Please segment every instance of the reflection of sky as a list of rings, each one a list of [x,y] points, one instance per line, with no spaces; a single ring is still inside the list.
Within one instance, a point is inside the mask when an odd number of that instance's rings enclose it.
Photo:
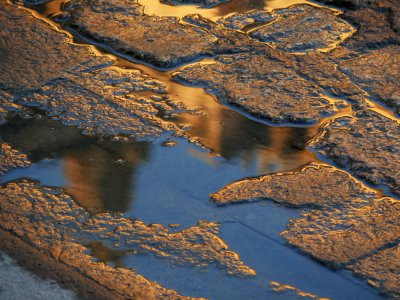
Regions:
[[[379,298],[365,286],[366,284],[356,279],[348,277],[342,272],[334,272],[285,245],[279,234],[284,229],[288,220],[297,216],[299,211],[268,202],[263,202],[216,207],[208,202],[208,195],[231,182],[247,176],[253,176],[259,174],[256,158],[251,164],[244,164],[240,157],[228,160],[214,156],[210,159],[216,162],[211,164],[200,156],[209,155],[187,142],[179,140],[177,147],[161,147],[161,141],[157,141],[146,148],[149,152],[139,160],[133,150],[138,144],[126,145],[111,151],[112,147],[91,147],[82,149],[80,154],[76,149],[64,152],[64,158],[39,160],[29,168],[12,171],[4,179],[9,180],[23,176],[39,180],[44,185],[63,186],[72,191],[77,183],[67,164],[75,156],[75,172],[86,171],[78,174],[79,188],[83,188],[82,181],[86,177],[97,176],[100,169],[107,178],[109,172],[115,176],[127,176],[123,170],[120,174],[118,168],[131,170],[130,182],[127,186],[129,199],[119,199],[118,195],[125,195],[106,182],[89,179],[87,182],[105,184],[96,188],[106,190],[107,199],[98,199],[98,201],[129,201],[126,205],[113,205],[117,207],[129,207],[125,216],[139,219],[147,223],[172,224],[179,223],[179,228],[171,228],[171,231],[177,231],[195,225],[199,220],[216,221],[221,222],[221,237],[233,251],[239,253],[243,262],[256,270],[258,275],[253,278],[239,278],[226,275],[224,271],[212,266],[202,269],[178,266],[171,268],[170,261],[144,255],[122,257],[122,264],[133,268],[139,273],[169,288],[175,289],[184,295],[208,297],[214,299],[289,299],[287,294],[277,295],[272,293],[268,285],[269,280],[293,285],[299,288],[322,296],[340,299],[352,299],[356,296],[365,299]],[[83,206],[94,204],[85,202],[85,198],[77,199]],[[97,186],[87,186],[87,192],[91,192]],[[77,164],[80,160],[84,167],[80,170]],[[122,157],[124,163],[119,162],[117,157]],[[84,191],[77,195],[85,197]],[[117,177],[117,181],[127,179]],[[99,202],[98,205],[111,206]],[[94,169],[87,170],[88,165]]]
[[[216,207],[208,202],[210,194],[230,183],[245,177],[296,169],[315,158],[312,154],[303,149],[302,139],[307,135],[307,129],[301,128],[270,127],[252,120],[220,105],[200,89],[185,87],[169,81],[169,74],[143,68],[151,75],[168,82],[168,93],[175,98],[202,109],[208,116],[204,118],[187,114],[180,115],[178,121],[193,126],[189,133],[200,138],[203,143],[214,151],[210,154],[180,139],[176,147],[160,147],[162,140],[158,140],[153,143],[93,143],[78,134],[78,130],[55,125],[55,134],[40,131],[51,127],[47,121],[37,127],[29,126],[7,138],[22,148],[27,148],[34,162],[31,167],[12,171],[2,178],[2,182],[24,177],[38,180],[44,185],[64,187],[83,206],[94,211],[119,210],[125,212],[126,216],[139,219],[147,223],[170,224],[181,224],[174,231],[193,226],[200,220],[221,222],[221,236],[232,250],[240,254],[243,261],[258,272],[256,277],[246,279],[227,276],[212,265],[205,270],[182,267],[171,268],[169,261],[149,256],[129,256],[124,259],[124,263],[151,279],[188,296],[200,296],[215,299],[287,299],[286,295],[272,295],[268,285],[271,280],[293,285],[301,289],[326,297],[341,299],[376,299],[376,295],[367,288],[365,283],[347,276],[342,272],[334,272],[284,245],[279,233],[284,230],[288,220],[297,216],[299,211],[268,202]],[[208,10],[187,6],[174,7],[160,4],[158,0],[139,0],[146,5],[145,10],[148,14],[182,16],[195,13],[214,19],[231,13],[263,8],[274,9],[305,1],[301,0],[273,0],[267,1],[233,0]],[[61,0],[57,0],[37,10],[44,14],[58,11]],[[299,143],[298,148],[292,147],[293,142]],[[22,144],[30,138],[33,143]],[[32,130],[24,135],[24,129]]]

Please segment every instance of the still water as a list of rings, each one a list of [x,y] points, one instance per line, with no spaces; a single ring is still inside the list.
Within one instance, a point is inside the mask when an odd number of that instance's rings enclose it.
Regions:
[[[37,180],[43,185],[62,187],[81,205],[94,214],[105,212],[122,212],[127,217],[171,227],[171,231],[179,231],[194,225],[200,220],[219,222],[221,226],[220,235],[233,251],[239,253],[243,262],[257,271],[257,276],[250,278],[240,278],[229,276],[214,266],[199,268],[171,265],[167,260],[147,255],[128,255],[108,248],[97,242],[91,244],[92,254],[101,260],[120,266],[134,269],[140,274],[184,295],[217,299],[293,299],[286,294],[275,294],[269,287],[269,281],[278,281],[321,296],[339,299],[377,299],[381,298],[365,283],[342,271],[335,272],[294,250],[281,239],[279,233],[284,230],[288,220],[299,215],[300,211],[268,202],[263,202],[217,207],[209,203],[209,194],[236,180],[257,175],[294,170],[312,161],[318,161],[314,154],[306,150],[306,142],[318,133],[320,124],[304,127],[273,126],[263,121],[238,112],[232,107],[222,105],[212,96],[200,89],[181,85],[173,81],[170,75],[175,70],[165,71],[153,68],[139,62],[117,57],[116,66],[126,69],[137,69],[165,83],[168,95],[190,107],[197,107],[202,114],[184,114],[177,117],[176,123],[187,124],[187,133],[201,144],[191,143],[186,139],[169,134],[147,141],[114,141],[108,137],[91,137],[83,135],[78,129],[65,126],[38,113],[29,120],[14,119],[0,128],[3,140],[26,152],[33,163],[29,168],[13,170],[3,178],[3,182],[25,177]],[[190,13],[197,13],[214,20],[219,17],[252,9],[274,9],[305,1],[245,1],[234,0],[207,10],[191,6],[176,7],[160,4],[158,0],[139,0],[148,14],[181,17]],[[56,0],[40,6],[31,6],[44,18],[58,13],[63,2]],[[106,47],[99,47],[99,53],[106,51]],[[77,42],[83,43],[88,42],[77,38]]]

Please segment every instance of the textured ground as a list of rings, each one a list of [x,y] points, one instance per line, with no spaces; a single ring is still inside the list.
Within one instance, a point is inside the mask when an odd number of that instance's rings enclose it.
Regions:
[[[191,107],[200,87],[205,91],[200,98],[205,101],[206,93],[215,96],[215,100],[259,121],[256,129],[261,132],[266,120],[274,126],[302,126],[299,131],[311,130],[299,138],[297,130],[290,138],[257,133],[253,140],[273,139],[283,156],[297,147],[313,157],[313,162],[296,170],[263,173],[238,180],[214,191],[207,209],[233,211],[256,201],[272,201],[299,212],[287,225],[280,238],[291,251],[295,249],[330,268],[348,271],[367,282],[387,298],[400,298],[400,201],[400,33],[400,3],[395,0],[323,0],[319,2],[337,7],[320,7],[306,3],[271,10],[259,5],[248,11],[233,11],[212,20],[205,15],[192,14],[181,18],[145,14],[145,4],[130,0],[72,0],[62,7],[65,21],[62,25],[40,18],[21,6],[23,1],[0,3],[0,179],[15,171],[30,170],[40,158],[52,157],[56,149],[67,145],[54,145],[51,124],[46,135],[36,139],[34,126],[24,136],[32,135],[35,142],[30,144],[15,136],[7,125],[46,115],[55,120],[60,128],[71,126],[95,139],[114,138],[121,141],[151,139],[168,134],[182,137],[179,142],[198,141],[190,133],[209,127],[212,138],[219,136],[222,142],[208,139],[211,153],[217,157],[225,155],[216,145],[233,142],[227,138],[233,133],[222,130],[221,124],[234,117],[212,119],[212,113]],[[62,188],[46,186],[27,178],[3,182],[0,188],[0,227],[1,247],[26,267],[71,289],[84,299],[179,299],[192,297],[147,278],[132,268],[117,267],[103,257],[119,258],[136,255],[165,260],[171,268],[181,266],[197,270],[216,268],[220,279],[229,276],[245,281],[259,277],[257,268],[242,261],[240,253],[222,238],[221,224],[212,220],[191,219],[191,225],[181,229],[156,223],[150,224],[112,212],[93,213],[82,204],[86,174],[80,174],[80,185],[69,194]],[[75,295],[24,273],[6,256],[0,263],[0,269],[10,268],[17,279],[10,279],[17,286],[22,279],[39,288],[45,299],[55,293],[68,300]],[[177,9],[189,4],[217,11],[236,1],[187,1],[173,0],[160,2]],[[272,291],[318,299],[315,294],[293,286],[272,281],[269,285]],[[140,162],[150,158],[142,153],[146,147],[142,145],[139,151],[125,155],[140,169]],[[122,165],[126,162],[117,156],[115,149],[103,147],[102,151]],[[249,128],[240,122],[229,130],[240,132],[234,142],[241,145],[240,134]],[[90,165],[93,158],[73,154],[68,159]],[[127,63],[121,64],[120,55],[141,63],[137,70]],[[88,43],[96,43],[114,55],[100,53]],[[69,138],[70,144],[83,142],[77,134]],[[78,45],[63,29],[80,36]],[[0,284],[0,297],[16,297],[3,289]],[[247,245],[253,242],[238,234],[236,238]],[[168,139],[163,145],[174,147],[177,143]],[[265,147],[257,146],[253,153],[265,151]],[[115,189],[123,189],[123,183],[113,183]],[[109,173],[111,167],[104,160],[102,165]],[[210,165],[217,164],[214,158],[206,157]],[[154,190],[162,189],[162,182],[156,182]],[[44,1],[25,1],[32,6]],[[100,185],[109,184],[99,176]],[[236,157],[243,165],[249,161]],[[276,162],[273,155],[266,160]],[[69,164],[66,172],[74,172]],[[265,234],[261,225],[257,232]],[[192,173],[200,172],[194,166]]]

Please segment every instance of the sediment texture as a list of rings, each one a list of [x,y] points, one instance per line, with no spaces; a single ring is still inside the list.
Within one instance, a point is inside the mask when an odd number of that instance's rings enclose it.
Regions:
[[[85,35],[110,45],[114,49],[132,55],[138,58],[146,60],[158,65],[167,66],[175,65],[192,59],[207,52],[207,48],[211,46],[217,39],[217,38],[201,28],[180,24],[178,19],[174,17],[165,17],[149,16],[143,13],[143,7],[131,0],[115,0],[111,1],[97,0],[73,0],[69,6],[69,12],[71,15],[70,25],[76,28]]]
[[[321,135],[309,145],[312,149],[325,157],[331,159],[339,166],[349,170],[353,174],[375,185],[382,185],[386,186],[395,194],[400,195],[400,126],[397,121],[387,118],[373,111],[360,111],[352,117],[342,117],[336,119],[325,127]]]
[[[230,1],[231,0],[160,0],[161,3],[163,3],[171,5],[185,5],[192,4],[196,5],[200,7],[209,8],[213,7],[222,3]]]
[[[92,242],[104,242],[107,246],[133,254],[151,254],[178,264],[186,264],[202,267],[213,264],[233,275],[248,276],[255,275],[254,270],[242,263],[238,255],[228,249],[225,243],[216,235],[218,231],[218,225],[213,223],[201,222],[198,225],[176,233],[170,233],[164,226],[155,224],[150,226],[138,221],[129,220],[114,214],[102,214],[91,217],[85,210],[76,204],[72,198],[61,190],[52,188],[42,187],[31,181],[24,180],[20,182],[10,183],[0,189],[0,227],[37,249],[64,264],[114,293],[116,297],[122,297],[128,299],[138,298],[155,299],[171,299],[182,298],[175,291],[166,289],[153,282],[149,281],[132,270],[120,268],[114,268],[103,263],[94,261],[92,256],[87,253],[88,248],[84,246]]]
[[[351,60],[343,61],[339,66],[340,70],[349,75],[352,80],[355,83],[371,94],[371,96],[382,102],[393,109],[398,114],[400,114],[400,46],[390,46],[382,49],[372,51],[368,54]]]
[[[30,165],[30,161],[28,159],[27,155],[13,148],[8,144],[1,141],[1,138],[0,141],[0,177],[2,176],[9,171],[13,169],[19,168],[26,167]]]
[[[0,34],[0,50],[5,53],[6,58],[2,64],[2,71],[0,75],[0,88],[14,96],[17,103],[38,107],[44,110],[52,117],[61,119],[64,124],[77,126],[88,134],[109,135],[126,135],[134,137],[153,137],[169,130],[174,131],[178,130],[174,124],[163,119],[164,116],[188,111],[184,105],[175,101],[164,95],[166,88],[164,84],[138,71],[126,71],[122,69],[108,66],[114,61],[107,56],[96,56],[90,47],[74,45],[69,37],[65,34],[57,31],[51,26],[43,21],[36,19],[28,12],[6,3],[0,3],[0,18],[5,29]],[[0,114],[4,118],[4,106],[2,102]]]
[[[210,92],[215,93],[221,101],[237,105],[246,111],[277,123],[285,122],[300,123],[313,123],[325,116],[334,114],[335,104],[324,98],[324,91],[317,85],[304,79],[295,72],[292,67],[292,62],[285,57],[274,51],[267,51],[262,54],[239,54],[219,57],[213,62],[205,64],[195,64],[181,69],[173,75],[175,79],[206,88]]]
[[[273,11],[275,20],[264,26],[255,29],[250,32],[250,36],[267,43],[273,47],[286,52],[297,53],[305,53],[315,51],[326,51],[334,49],[354,32],[354,28],[348,23],[342,19],[338,18],[336,14],[331,10],[322,8],[318,8],[308,5],[294,5],[288,8]]]
[[[354,264],[349,266],[357,275],[367,278],[370,284],[376,287],[397,299],[399,298],[400,282],[400,246],[398,243],[394,246],[386,249],[360,260]]]
[[[211,199],[216,203],[220,205],[224,204],[262,200],[269,200],[293,206],[299,207],[309,205],[324,207],[331,206],[343,205],[359,199],[368,199],[376,197],[376,193],[368,189],[357,180],[347,174],[332,167],[324,165],[312,164],[300,170],[292,173],[271,174],[254,178],[244,179],[226,186],[215,194],[211,195]]]

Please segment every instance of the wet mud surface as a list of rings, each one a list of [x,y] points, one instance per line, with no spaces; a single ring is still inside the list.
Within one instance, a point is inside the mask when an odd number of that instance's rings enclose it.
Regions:
[[[400,53],[399,4],[396,0],[374,1],[354,0],[332,1],[184,1],[134,0],[4,1],[0,5],[0,249],[13,257],[21,266],[74,292],[67,295],[84,299],[294,299],[300,297],[312,299],[379,299],[400,297],[399,235],[400,195],[399,57]],[[59,287],[43,287],[43,299],[50,299]],[[25,275],[14,270],[15,280],[23,280]],[[11,285],[3,295],[17,295]]]

